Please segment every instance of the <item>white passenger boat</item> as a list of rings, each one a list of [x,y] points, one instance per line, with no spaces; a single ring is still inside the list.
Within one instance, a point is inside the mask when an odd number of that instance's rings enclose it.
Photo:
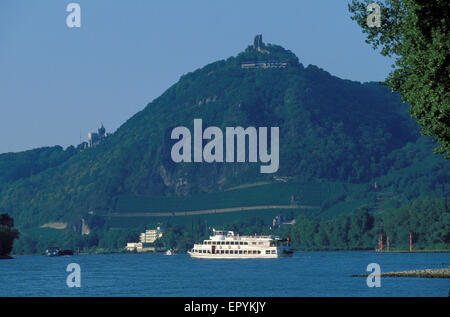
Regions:
[[[213,236],[210,236],[210,240],[205,240],[201,243],[194,244],[194,247],[187,253],[193,258],[218,259],[233,259],[256,258],[276,258],[278,257],[292,254],[288,239],[283,240],[273,236],[243,236],[235,235],[233,231],[221,231],[213,229]]]

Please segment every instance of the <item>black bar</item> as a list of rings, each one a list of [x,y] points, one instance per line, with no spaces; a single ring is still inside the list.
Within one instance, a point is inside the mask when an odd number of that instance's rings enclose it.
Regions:
[[[227,315],[264,316],[278,315],[283,316],[310,316],[315,315],[319,312],[332,310],[334,316],[337,311],[348,312],[352,311],[361,316],[367,312],[374,312],[386,305],[393,306],[402,309],[402,315],[408,311],[415,312],[419,306],[433,305],[434,309],[448,308],[449,298],[418,298],[414,297],[402,298],[356,298],[346,297],[308,298],[304,297],[298,298],[293,297],[287,298],[271,298],[263,297],[259,298],[247,297],[202,297],[198,298],[188,297],[178,297],[174,298],[168,297],[129,298],[117,297],[94,297],[61,298],[51,297],[14,298],[2,297],[0,301],[1,309],[12,308],[17,312],[21,310],[27,311],[35,309],[48,312],[57,311],[61,313],[65,311],[70,311],[74,308],[79,309],[85,307],[91,310],[114,310],[120,308],[130,309],[130,314],[140,315],[145,312],[149,314],[162,312],[176,314],[173,316],[188,315],[223,316]],[[235,303],[248,303],[242,304]]]

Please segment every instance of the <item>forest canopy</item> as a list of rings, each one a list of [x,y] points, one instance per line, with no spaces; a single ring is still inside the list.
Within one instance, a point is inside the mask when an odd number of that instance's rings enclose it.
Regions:
[[[14,240],[18,238],[19,234],[18,230],[14,228],[14,220],[7,214],[1,214],[0,217],[0,257],[5,257],[9,255],[13,247]]]
[[[446,0],[389,0],[378,3],[381,10],[381,27],[368,27],[366,6],[373,1],[367,0],[363,1],[353,0],[349,7],[349,11],[353,14],[352,19],[357,22],[367,36],[366,42],[372,45],[374,49],[381,48],[381,55],[395,57],[394,70],[387,76],[386,83],[393,91],[400,93],[402,100],[408,103],[410,107],[409,111],[412,117],[416,119],[421,128],[421,133],[428,136],[432,136],[440,145],[435,149],[435,153],[446,153],[446,159],[450,159],[450,59],[450,38],[448,17],[450,16],[450,2]]]

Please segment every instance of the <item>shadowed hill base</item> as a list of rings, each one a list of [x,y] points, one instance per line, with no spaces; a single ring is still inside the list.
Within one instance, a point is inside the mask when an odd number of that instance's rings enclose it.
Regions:
[[[0,260],[5,259],[14,259],[10,256],[0,256]]]

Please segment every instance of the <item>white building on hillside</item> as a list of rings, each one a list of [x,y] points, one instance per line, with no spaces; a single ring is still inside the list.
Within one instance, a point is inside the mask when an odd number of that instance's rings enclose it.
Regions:
[[[128,242],[125,248],[128,251],[146,252],[150,251],[154,252],[155,251],[155,247],[151,245],[147,245],[153,243],[158,239],[163,237],[163,230],[159,227],[158,227],[154,230],[147,230],[144,232],[140,234],[140,242]]]
[[[157,227],[156,230],[147,230],[144,232],[140,234],[140,242],[143,243],[154,243],[156,239],[158,239],[162,237],[163,236],[163,232],[160,227]]]
[[[127,251],[129,251],[142,250],[142,243],[136,242],[128,242],[126,248]]]

